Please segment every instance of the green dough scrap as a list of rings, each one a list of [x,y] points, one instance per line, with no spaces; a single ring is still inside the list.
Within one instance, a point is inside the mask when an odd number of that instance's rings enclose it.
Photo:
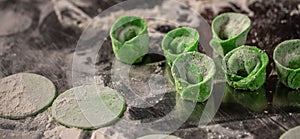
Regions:
[[[151,135],[147,135],[142,137],[136,138],[139,139],[181,139],[181,138],[176,136],[164,134],[153,134]]]
[[[226,75],[227,82],[228,84],[236,89],[248,90],[253,91],[258,89],[261,88],[264,83],[266,79],[266,68],[268,64],[268,58],[267,54],[263,51],[255,47],[251,46],[241,46],[226,54],[223,60],[223,69]]]
[[[250,32],[251,24],[251,20],[245,15],[238,13],[223,13],[214,19],[212,24],[213,38],[210,43],[211,45],[219,55],[223,56],[225,55],[232,50],[240,46],[245,44],[247,37],[249,30]]]
[[[82,129],[94,129],[110,125],[117,121],[123,114],[126,108],[124,100],[119,93],[114,90],[110,88],[98,85],[83,85],[85,86],[76,87],[69,90],[58,96],[58,97],[54,102],[52,106],[52,115],[56,121],[68,127],[74,127]]]
[[[296,126],[298,127],[295,127],[291,129],[290,129],[286,132],[280,136],[280,139],[295,139],[299,138],[300,134],[300,126]]]
[[[28,73],[19,73],[0,79],[0,103],[1,101],[0,108],[0,117],[11,119],[19,119],[35,115],[40,112],[46,109],[53,101],[56,96],[56,89],[53,83],[48,79],[42,76],[36,74]]]
[[[277,73],[279,77],[279,80],[286,86],[293,89],[299,89],[300,87],[300,40],[298,39],[294,39],[296,40],[291,40],[285,41],[279,44],[275,49],[273,55],[274,60]]]
[[[112,41],[113,51],[117,59],[124,63],[131,64],[138,63],[142,62],[142,57],[148,53],[149,45],[149,38],[147,30],[147,26],[146,22],[142,19],[138,17],[132,16],[123,16],[116,20],[112,27],[110,31],[110,37]]]
[[[175,60],[171,69],[172,75],[174,79],[175,83],[176,89],[183,99],[191,100],[200,102],[204,102],[210,96],[212,87],[212,83],[213,77],[216,71],[216,68],[213,60],[209,57],[205,55],[198,52],[188,52],[180,55]]]
[[[172,66],[173,61],[181,54],[186,52],[197,51],[198,47],[199,39],[199,33],[195,29],[187,27],[182,27],[173,30],[167,33],[163,39],[162,44],[162,48],[168,64],[170,66]]]

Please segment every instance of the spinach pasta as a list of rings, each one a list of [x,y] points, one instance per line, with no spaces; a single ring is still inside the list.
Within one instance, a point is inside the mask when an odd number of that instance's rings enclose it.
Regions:
[[[210,95],[212,90],[213,76],[215,75],[216,69],[214,62],[211,58],[205,55],[198,52],[189,52],[179,55],[178,57],[174,62],[174,63],[171,69],[175,84],[176,89],[183,99],[196,101],[199,102],[204,102]]]
[[[113,49],[115,55],[117,59],[125,63],[130,64],[138,63],[142,62],[142,59],[144,55],[148,53],[149,45],[149,38],[147,30],[147,26],[146,22],[142,19],[138,17],[130,16],[124,16],[120,18],[113,24],[113,25],[110,32],[110,36],[112,41]]]
[[[212,24],[213,38],[210,43],[210,44],[215,50],[219,55],[224,56],[229,52],[234,49],[240,46],[245,44],[247,37],[249,30],[250,32],[251,24],[251,20],[245,15],[238,13],[225,13],[218,16],[214,19]]]
[[[181,28],[175,29],[167,33],[163,39],[162,44],[162,48],[168,64],[170,65],[168,66],[172,66],[173,61],[181,54],[186,52],[197,51],[197,48],[199,40],[199,35],[197,31],[197,30],[187,27],[183,27]]]
[[[255,47],[251,46],[242,46],[233,50],[224,56],[223,61],[223,69],[226,75],[227,82],[228,84],[236,89],[249,90],[253,91],[259,89],[264,83],[266,79],[266,68],[268,64],[268,58],[267,54],[263,51]]]
[[[300,87],[300,40],[290,40],[283,42],[280,44],[275,48],[273,56],[278,76],[279,76],[279,80],[285,85],[290,88],[295,89],[299,89]]]

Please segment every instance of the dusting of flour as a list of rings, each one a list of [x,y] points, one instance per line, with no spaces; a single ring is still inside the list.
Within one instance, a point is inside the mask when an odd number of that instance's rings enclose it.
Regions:
[[[36,107],[30,100],[27,95],[25,89],[25,87],[23,83],[23,76],[22,74],[18,74],[14,76],[11,76],[11,78],[5,78],[0,81],[0,86],[1,84],[0,91],[0,103],[1,101],[0,108],[0,114],[4,116],[20,116],[29,114],[35,111]]]

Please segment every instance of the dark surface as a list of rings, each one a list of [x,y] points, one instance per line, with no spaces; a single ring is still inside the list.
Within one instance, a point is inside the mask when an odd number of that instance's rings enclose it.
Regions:
[[[202,104],[197,104],[195,111],[182,127],[173,133],[183,138],[205,138],[209,137],[216,138],[245,138],[249,137],[262,138],[278,138],[282,133],[291,128],[300,124],[300,98],[299,91],[288,89],[278,83],[277,77],[275,73],[272,57],[273,51],[276,45],[287,39],[299,38],[300,34],[300,14],[291,15],[291,11],[298,8],[299,0],[267,0],[255,2],[248,7],[254,12],[252,19],[252,28],[249,34],[247,44],[257,46],[267,52],[270,60],[268,68],[268,77],[263,90],[259,96],[249,96],[249,93],[255,92],[239,93],[230,91],[226,92],[223,102],[212,122],[207,127],[197,128],[197,115],[201,114]],[[44,2],[37,0],[32,0],[14,1],[9,0],[0,2],[0,12],[4,12],[7,7],[14,12],[18,12],[27,17],[32,21],[29,28],[19,29],[23,31],[11,34],[0,36],[0,78],[16,73],[23,72],[33,72],[44,76],[53,81],[57,88],[59,94],[70,88],[72,79],[71,73],[72,69],[72,59],[76,44],[82,30],[76,26],[66,27],[60,24],[55,13],[52,8],[46,8],[53,5],[49,2]],[[128,107],[125,116],[131,120],[140,120],[143,122],[149,122],[163,116],[168,113],[174,104],[174,92],[165,95],[163,100],[155,106],[150,108],[140,108]],[[39,137],[45,137],[42,132],[49,130],[45,125],[44,121],[38,121],[34,116],[27,119],[16,121],[1,119],[0,128],[11,131],[30,132],[38,132]],[[103,45],[96,64],[97,70],[96,74],[105,85],[112,86],[112,81],[110,75],[113,55],[109,37]],[[95,4],[89,7],[78,7],[92,17],[98,14],[97,9],[103,10],[121,1],[113,0],[106,2],[90,1]],[[155,28],[158,32],[165,33],[174,28],[174,26],[162,25]],[[215,16],[209,9],[201,15],[206,18],[209,24]],[[246,13],[242,9],[225,7],[222,12],[232,11]],[[91,131],[84,131],[85,138],[91,137]],[[58,125],[52,120],[50,128]],[[48,110],[41,114],[49,115]],[[139,88],[139,82],[133,82]],[[0,132],[0,134],[9,134],[6,132]],[[159,57],[157,61],[161,60]]]

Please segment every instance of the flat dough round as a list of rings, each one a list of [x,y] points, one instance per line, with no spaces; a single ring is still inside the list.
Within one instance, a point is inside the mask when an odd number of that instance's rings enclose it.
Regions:
[[[176,136],[164,134],[151,134],[153,135],[148,135],[137,138],[138,139],[181,139],[181,138]]]
[[[0,117],[11,119],[20,119],[25,117],[34,115],[48,107],[56,96],[56,90],[54,84],[48,79],[42,76],[36,74],[28,73],[19,73],[4,78],[0,80]]]
[[[300,135],[300,126],[296,126],[298,127],[295,127],[291,129],[290,129],[286,132],[280,136],[280,139],[295,139],[299,137]]]
[[[94,129],[113,124],[116,121],[122,116],[126,108],[124,99],[122,97],[118,92],[110,88],[102,86],[96,85],[85,85],[68,90],[59,96],[54,102],[52,106],[52,115],[56,121],[60,122],[59,123],[68,127],[74,127],[84,129]]]
[[[1,21],[0,28],[0,36],[4,36],[13,34],[22,32],[26,30],[27,29],[29,29],[32,23],[32,21],[31,17],[27,14],[22,13],[22,10],[24,9],[19,9],[17,8],[14,10],[6,8],[7,9],[1,9],[0,12],[0,17]]]

